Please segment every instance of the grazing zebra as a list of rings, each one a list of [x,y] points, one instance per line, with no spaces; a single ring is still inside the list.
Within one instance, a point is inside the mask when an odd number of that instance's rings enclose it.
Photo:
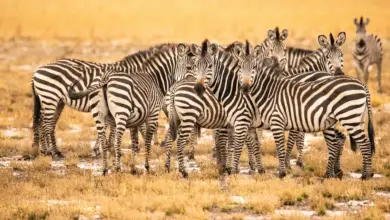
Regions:
[[[284,72],[284,75],[294,75],[314,71],[322,71],[331,73],[335,75],[343,75],[343,53],[340,47],[345,43],[346,37],[345,32],[340,32],[337,37],[336,42],[332,34],[330,34],[330,43],[324,35],[319,35],[318,40],[320,47],[317,51],[310,54],[305,57],[300,61],[299,65],[295,68],[291,68]],[[291,130],[289,134],[287,145],[286,158],[286,167],[290,169],[290,157],[292,149],[295,142],[297,146],[298,157],[297,161],[297,165],[303,168],[303,153],[302,153],[304,145],[304,133]],[[345,139],[345,137],[341,132],[336,129],[337,140],[338,139],[340,143],[343,143],[342,139]],[[335,173],[342,174],[341,170]]]
[[[179,172],[185,177],[189,176],[184,167],[183,151],[192,132],[195,125],[209,129],[222,128],[216,136],[227,137],[226,128],[232,128],[234,131],[233,143],[236,155],[245,141],[255,141],[251,139],[247,139],[247,133],[256,116],[252,113],[257,109],[249,110],[247,101],[244,92],[239,85],[239,61],[232,55],[224,51],[219,50],[215,44],[208,45],[207,40],[202,43],[200,55],[196,60],[194,68],[196,76],[192,76],[174,85],[166,99],[169,111],[169,137],[166,145],[167,149],[167,156],[166,167],[169,172],[170,166],[170,150],[172,143],[178,132],[177,149],[177,153],[179,164]],[[226,147],[227,138],[221,138],[217,137],[216,142],[218,163],[220,166],[220,172],[224,172],[226,165]],[[254,151],[259,172],[263,172],[263,169],[260,158],[260,152]],[[238,166],[238,158],[234,157],[234,168]],[[255,130],[249,132],[256,135]],[[255,143],[249,143],[250,146]]]
[[[337,158],[338,150],[336,144],[334,127],[336,122],[340,122],[342,126],[346,128],[349,134],[351,141],[352,149],[356,149],[356,142],[360,148],[363,156],[363,166],[362,179],[367,179],[373,176],[372,165],[372,155],[375,151],[374,132],[370,99],[370,95],[366,86],[361,83],[357,80],[347,76],[336,76],[310,82],[299,82],[283,76],[283,70],[280,66],[285,65],[287,59],[283,59],[280,63],[273,57],[273,65],[269,65],[266,58],[262,65],[257,66],[256,71],[251,73],[251,95],[259,109],[264,126],[271,129],[276,143],[279,161],[279,177],[283,178],[286,174],[285,168],[284,135],[284,130],[296,130],[302,132],[312,132],[323,131],[329,150],[329,158],[327,170],[325,177],[334,177],[334,163]],[[368,114],[368,128],[369,140],[364,133],[364,117],[367,110]]]
[[[101,93],[97,92],[88,97],[77,100],[71,100],[68,96],[67,88],[77,82],[77,89],[84,89],[96,83],[104,71],[115,70],[129,73],[140,70],[144,62],[155,52],[165,45],[161,45],[130,55],[117,62],[109,64],[96,63],[74,59],[61,59],[41,67],[33,74],[32,83],[32,89],[34,98],[33,123],[33,130],[34,136],[33,143],[33,147],[40,147],[43,154],[51,154],[54,159],[59,159],[63,158],[62,153],[57,149],[55,135],[55,126],[65,106],[66,105],[76,110],[83,112],[91,112],[91,107],[89,104],[89,99],[98,99],[102,97]],[[100,152],[98,143],[95,147],[95,153]]]
[[[127,127],[131,128],[133,134],[137,134],[139,126],[146,122],[146,133],[145,144],[146,148],[145,165],[146,170],[149,171],[149,162],[151,142],[153,134],[157,127],[158,121],[158,117],[165,95],[171,86],[177,81],[182,79],[187,72],[187,68],[190,63],[189,46],[182,44],[172,45],[155,53],[150,59],[145,62],[142,71],[136,72],[131,74],[121,73],[108,73],[108,76],[103,77],[103,81],[96,86],[80,92],[69,91],[69,97],[77,99],[81,98],[106,85],[105,93],[106,99],[106,106],[94,109],[101,117],[94,117],[97,126],[100,139],[100,143],[104,146],[103,151],[103,174],[106,174],[108,170],[107,155],[107,147],[104,143],[104,130],[101,125],[105,123],[100,120],[110,114],[114,117],[116,130],[115,135],[115,164],[118,171],[121,169],[120,164],[121,151],[120,149],[122,137],[124,132]],[[132,172],[135,172],[134,160],[135,152],[135,146],[139,144],[134,142],[133,148],[132,167]]]
[[[359,22],[355,17],[354,22],[357,28],[356,33],[356,42],[354,45],[352,53],[353,53],[354,62],[357,75],[357,77],[360,81],[360,72],[363,71],[364,73],[364,81],[367,86],[368,81],[369,67],[374,64],[376,64],[377,68],[378,92],[382,93],[381,79],[381,75],[383,54],[382,42],[378,36],[373,34],[368,34],[366,31],[366,26],[369,22],[369,18],[366,18],[366,21],[363,21],[363,17],[361,17]]]

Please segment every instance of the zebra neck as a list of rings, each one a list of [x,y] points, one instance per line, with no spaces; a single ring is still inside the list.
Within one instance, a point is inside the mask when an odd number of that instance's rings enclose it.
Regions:
[[[166,95],[170,87],[174,84],[175,74],[175,70],[177,62],[177,54],[173,50],[169,50],[158,53],[145,62],[144,67],[142,73],[146,74],[150,77],[151,83],[154,83],[157,88],[159,88],[163,95]]]
[[[230,56],[221,57],[222,60],[215,60],[215,68],[213,76],[210,80],[209,85],[210,90],[219,101],[225,104],[235,101],[235,98],[230,98],[233,96],[239,98],[243,96],[239,84],[238,69],[239,71],[238,62]]]
[[[263,70],[259,70],[261,71],[261,73],[257,73],[253,81],[252,87],[251,90],[251,95],[255,101],[258,106],[264,105],[265,102],[266,104],[269,100],[273,100],[277,92],[282,86],[285,81],[286,81],[286,78],[281,75],[283,74],[278,72],[273,68],[267,68]]]

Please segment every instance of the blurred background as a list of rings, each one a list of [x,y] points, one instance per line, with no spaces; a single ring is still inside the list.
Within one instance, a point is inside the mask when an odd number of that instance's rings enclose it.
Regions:
[[[264,39],[266,30],[276,26],[290,30],[289,39],[296,39],[305,38],[316,39],[317,34],[343,31],[347,31],[347,40],[352,40],[355,32],[353,17],[368,16],[371,20],[367,30],[386,38],[390,33],[390,23],[386,21],[390,16],[390,0],[345,0],[341,1],[337,0],[322,1],[304,0],[295,1],[287,0],[272,1],[254,0],[164,0],[145,1],[133,0],[113,0],[109,1],[99,0],[56,0],[1,0],[0,5],[0,35],[5,38],[20,37],[33,37],[46,40],[60,38],[95,39],[127,39],[134,42],[147,43],[173,41],[190,41],[199,42],[205,37],[225,43],[237,40],[249,39],[256,42]]]

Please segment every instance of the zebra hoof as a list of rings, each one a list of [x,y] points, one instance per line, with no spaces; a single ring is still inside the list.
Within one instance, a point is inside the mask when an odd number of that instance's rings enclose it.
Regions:
[[[188,158],[190,160],[195,160],[194,154],[191,153]]]
[[[370,174],[363,174],[361,178],[363,180],[368,180],[372,178],[373,178],[374,174],[372,173]]]
[[[165,148],[166,144],[165,140],[164,142],[163,140],[160,144],[161,149],[162,148]]]
[[[40,150],[40,154],[46,156],[51,156],[51,152],[44,150]]]
[[[342,180],[343,176],[343,171],[341,170],[336,170],[335,172],[336,176],[335,174],[336,178],[337,178],[341,180]]]
[[[250,174],[248,175],[253,175],[257,172],[253,169],[250,169],[248,173]]]
[[[278,176],[281,180],[282,179],[286,176],[286,172],[285,171],[283,172],[279,172],[279,174]]]
[[[145,164],[144,166],[147,172],[151,171],[150,170],[150,168],[149,164]]]
[[[116,172],[121,172],[121,167],[116,167]]]
[[[298,161],[296,162],[297,166],[298,166],[302,169],[304,169],[304,166],[302,161]]]
[[[263,169],[258,169],[258,173],[261,174],[265,174],[265,170]]]
[[[108,169],[103,169],[103,174],[102,172],[103,176],[106,176],[108,173]]]
[[[182,177],[186,179],[188,179],[188,173],[185,171],[181,171]]]
[[[231,167],[227,167],[226,170],[227,174],[229,175],[233,174],[232,169]]]
[[[65,159],[64,158],[63,154],[61,152],[57,152],[53,154],[55,155],[52,156],[52,160],[57,161]]]

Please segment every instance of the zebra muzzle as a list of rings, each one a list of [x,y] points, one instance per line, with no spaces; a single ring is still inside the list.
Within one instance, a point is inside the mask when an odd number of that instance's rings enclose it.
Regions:
[[[200,83],[196,83],[194,87],[194,89],[197,94],[197,95],[202,96],[203,96],[204,90],[205,92],[205,87],[201,84]]]
[[[250,89],[250,88],[249,84],[243,84],[241,88],[241,89],[244,94],[248,94]]]
[[[344,72],[340,69],[342,68],[336,68],[335,71],[334,75],[344,75]]]

